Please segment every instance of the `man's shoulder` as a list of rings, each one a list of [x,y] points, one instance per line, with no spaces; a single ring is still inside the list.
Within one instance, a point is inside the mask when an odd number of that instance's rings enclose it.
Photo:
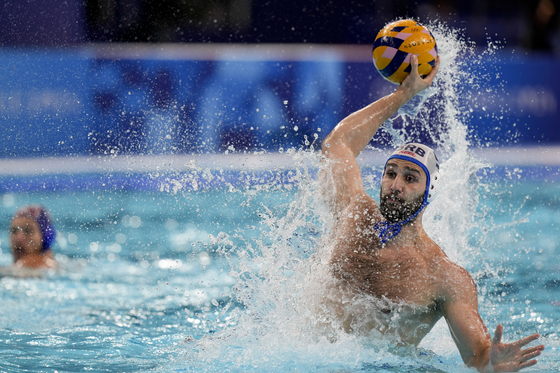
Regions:
[[[442,254],[438,260],[437,271],[434,271],[441,294],[446,298],[450,296],[454,298],[461,293],[469,293],[476,290],[476,286],[471,276],[467,270],[460,265],[454,262],[440,249]]]
[[[471,282],[472,278],[466,269],[449,258],[442,248],[429,238],[425,243],[428,247],[428,253],[425,257],[429,267],[432,269],[432,273],[444,287],[451,286],[460,282]]]
[[[434,258],[438,263],[439,274],[447,279],[450,275],[453,278],[457,278],[470,277],[469,273],[461,266],[450,259],[444,251],[437,244],[433,243],[434,249],[433,247],[432,251]]]

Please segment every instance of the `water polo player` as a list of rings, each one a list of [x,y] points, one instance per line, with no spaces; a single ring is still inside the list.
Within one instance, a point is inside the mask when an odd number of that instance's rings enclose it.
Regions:
[[[9,231],[11,251],[13,256],[14,265],[17,267],[36,268],[54,268],[56,265],[51,247],[54,241],[56,234],[52,221],[45,208],[39,205],[31,205],[22,208],[16,212],[10,223]]]
[[[430,86],[439,68],[439,62],[424,80],[418,73],[418,60],[412,57],[412,71],[395,92],[386,96],[343,119],[324,140],[322,150],[329,166],[322,173],[325,198],[336,222],[331,243],[333,247],[329,267],[333,283],[325,289],[324,302],[332,325],[348,332],[367,336],[389,338],[398,344],[417,346],[439,319],[443,317],[465,363],[482,371],[516,371],[534,365],[544,346],[523,347],[540,337],[535,334],[512,343],[506,344],[501,342],[503,327],[498,324],[493,340],[479,315],[476,286],[467,271],[451,261],[435,242],[427,235],[422,226],[422,215],[435,194],[439,175],[438,161],[433,150],[422,144],[406,144],[395,151],[386,163],[382,178],[379,204],[365,192],[359,167],[356,158],[367,145],[380,126],[415,95]]]

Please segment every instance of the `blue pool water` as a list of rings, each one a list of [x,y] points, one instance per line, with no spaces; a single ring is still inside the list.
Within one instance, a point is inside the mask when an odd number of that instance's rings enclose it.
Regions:
[[[303,165],[293,171],[292,182],[247,186],[244,175],[231,176],[228,187],[212,187],[174,192],[144,186],[120,191],[113,188],[91,190],[69,189],[71,175],[62,176],[64,191],[3,193],[0,218],[3,223],[0,264],[9,266],[11,258],[7,241],[7,227],[11,214],[20,206],[37,201],[48,207],[56,219],[59,236],[55,249],[63,269],[38,278],[1,277],[0,289],[3,306],[0,310],[0,365],[3,371],[187,371],[275,372],[280,371],[399,371],[467,371],[443,324],[438,324],[417,350],[402,351],[349,336],[334,343],[310,337],[307,308],[301,301],[305,266],[316,264],[322,226],[320,205],[314,198],[314,170]],[[560,173],[557,167],[494,168],[495,173],[479,172],[470,198],[478,201],[471,216],[462,216],[450,226],[466,224],[467,234],[445,244],[437,236],[451,235],[438,215],[447,210],[443,204],[430,206],[437,212],[427,219],[426,228],[453,258],[468,269],[477,283],[482,317],[490,329],[503,322],[507,338],[513,339],[538,331],[547,347],[537,366],[538,371],[559,371],[560,267],[558,263],[560,228]],[[379,166],[368,169],[373,194],[378,181]],[[171,178],[184,183],[186,172],[159,179],[162,186]],[[280,178],[286,170],[271,170]],[[444,226],[441,232],[430,232],[435,226]],[[89,175],[100,181],[107,175]],[[442,199],[452,198],[453,193],[443,194]]]
[[[314,327],[320,321],[315,311],[324,281],[324,266],[331,248],[323,239],[333,224],[318,196],[317,173],[322,164],[318,152],[311,149],[280,154],[228,154],[216,159],[206,155],[191,159],[106,157],[107,166],[94,171],[97,160],[17,160],[1,162],[0,199],[1,244],[0,265],[8,266],[11,260],[6,230],[11,216],[22,204],[43,203],[55,218],[59,237],[54,248],[62,269],[27,279],[3,269],[0,281],[0,371],[10,372],[73,372],[78,371],[153,372],[473,372],[464,366],[443,321],[438,323],[417,349],[396,347],[381,339],[342,334],[331,343]],[[453,260],[470,271],[478,287],[480,314],[492,333],[498,323],[504,323],[506,342],[539,331],[547,348],[532,371],[559,372],[560,267],[558,263],[560,228],[560,172],[558,161],[533,163],[527,155],[499,164],[476,156],[486,145],[482,139],[468,140],[469,105],[485,104],[457,89],[459,81],[476,92],[483,90],[485,77],[469,77],[467,65],[456,60],[466,45],[453,37],[437,37],[443,31],[433,27],[443,62],[434,86],[400,111],[400,120],[391,121],[384,127],[394,146],[415,139],[418,122],[438,149],[441,162],[441,190],[422,218],[427,232]],[[370,150],[360,157],[366,190],[377,197],[381,169],[386,154]],[[431,125],[442,122],[446,124],[432,133]],[[502,157],[513,152],[509,148],[498,150]]]

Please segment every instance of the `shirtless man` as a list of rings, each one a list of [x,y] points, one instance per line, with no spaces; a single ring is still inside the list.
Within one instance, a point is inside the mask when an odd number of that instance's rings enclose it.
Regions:
[[[398,149],[387,161],[382,179],[379,204],[365,192],[359,167],[356,158],[367,145],[380,126],[416,94],[431,85],[439,67],[439,63],[424,80],[419,76],[417,58],[411,58],[412,71],[395,92],[350,115],[339,123],[323,142],[322,151],[329,165],[325,174],[331,187],[326,201],[336,220],[334,234],[334,247],[330,264],[334,285],[326,303],[332,307],[344,331],[372,336],[379,335],[388,336],[400,344],[417,346],[441,317],[445,318],[451,334],[465,363],[481,372],[495,372],[516,371],[534,365],[544,346],[522,348],[540,336],[535,334],[512,343],[501,343],[503,325],[498,325],[492,340],[478,312],[476,285],[466,270],[452,262],[434,241],[427,235],[422,226],[422,217],[426,206],[435,195],[439,165],[433,150],[421,144],[408,144]]]

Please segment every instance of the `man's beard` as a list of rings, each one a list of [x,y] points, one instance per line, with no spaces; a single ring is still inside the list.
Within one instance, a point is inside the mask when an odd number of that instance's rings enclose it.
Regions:
[[[381,192],[380,201],[380,211],[383,216],[388,222],[393,223],[401,222],[409,218],[421,208],[424,199],[424,195],[421,195],[412,200],[413,201],[406,202],[394,194],[391,194],[383,196]],[[389,203],[388,199],[397,200],[400,203]]]

